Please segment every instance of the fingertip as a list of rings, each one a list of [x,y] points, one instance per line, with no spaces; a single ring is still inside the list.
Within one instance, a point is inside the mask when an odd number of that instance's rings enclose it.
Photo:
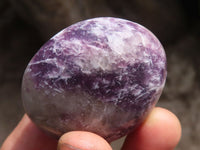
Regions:
[[[59,139],[58,146],[58,150],[112,150],[111,146],[107,143],[107,141],[98,135],[95,134],[90,132],[82,131],[72,131],[65,134]]]
[[[177,117],[172,113],[166,109],[158,107],[157,107],[155,108],[154,108],[145,121],[138,130],[130,134],[127,138],[125,142],[124,147],[125,150],[129,150],[133,148],[133,147],[137,149],[138,150],[166,150],[171,150],[175,148],[179,141],[181,137],[181,126],[179,121]]]
[[[156,132],[160,131],[159,132],[163,134],[163,138],[167,140],[171,145],[172,146],[168,145],[173,148],[179,143],[182,133],[181,123],[180,122],[176,115],[171,112],[168,110],[160,107],[156,107],[152,112],[151,116],[150,114],[149,122],[147,119],[147,124],[149,124],[149,126],[153,128],[153,126],[157,127],[159,130]]]

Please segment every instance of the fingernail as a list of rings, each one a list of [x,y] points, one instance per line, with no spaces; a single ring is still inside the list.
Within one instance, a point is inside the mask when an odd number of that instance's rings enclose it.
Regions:
[[[59,145],[58,150],[82,150],[82,149],[74,147],[74,146],[64,143],[63,143]]]

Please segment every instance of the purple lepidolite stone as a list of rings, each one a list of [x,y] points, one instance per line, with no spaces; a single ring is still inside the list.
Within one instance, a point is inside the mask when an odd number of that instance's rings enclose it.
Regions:
[[[145,117],[159,99],[166,79],[166,57],[162,46],[158,40],[149,30],[138,24],[130,21],[117,18],[105,17],[86,20],[75,24],[63,30],[50,39],[47,43],[43,45],[30,62],[27,67],[24,74],[22,86],[22,97],[25,109],[30,118],[40,127],[46,131],[59,137],[66,132],[74,130],[81,130],[90,131],[98,134],[107,140],[112,141],[127,134],[143,121]]]

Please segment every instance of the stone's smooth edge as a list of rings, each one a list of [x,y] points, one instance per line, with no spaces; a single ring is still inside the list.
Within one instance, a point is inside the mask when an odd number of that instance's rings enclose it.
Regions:
[[[122,136],[137,125],[139,121],[144,118],[150,109],[154,106],[158,99],[164,86],[166,75],[166,57],[162,46],[156,37],[148,30],[138,24],[126,20],[114,18],[96,18],[80,22],[65,29],[60,32],[48,41],[33,58],[25,71],[22,88],[24,100],[29,101],[24,103],[25,108],[33,107],[33,109],[27,111],[33,120],[42,128],[59,136],[62,132],[79,129],[92,131],[102,136],[110,141]],[[106,116],[110,111],[106,108],[108,104],[113,104],[113,113],[119,109],[118,117],[125,112],[127,112],[119,118],[124,118],[118,125],[108,121],[113,119],[117,116]],[[76,97],[87,97],[83,103],[77,101],[80,105],[77,109],[81,111],[77,113],[70,109],[74,107],[71,103],[66,109],[62,108],[67,100],[69,104],[71,100],[76,101]],[[83,117],[77,117],[76,113],[81,115],[83,106],[88,109],[91,116],[87,118]],[[70,112],[79,122],[77,127],[77,121],[73,122],[67,128]],[[100,103],[99,106],[92,106],[95,102]],[[99,107],[107,110],[105,112],[101,110],[97,111]],[[57,104],[54,99],[60,100],[60,104]],[[55,123],[52,117],[58,118]],[[43,118],[34,116],[41,116],[42,109]],[[101,24],[101,26],[94,27],[96,24]],[[46,105],[47,98],[50,105]],[[102,117],[94,115],[100,113]],[[123,51],[118,49],[120,45]],[[38,100],[37,95],[41,96]],[[56,125],[57,130],[52,124]],[[91,123],[93,120],[92,124],[87,124],[87,122]],[[38,106],[39,102],[41,106]],[[95,122],[94,120],[100,120]],[[44,119],[46,116],[47,120]]]
[[[40,65],[45,65],[46,62],[47,64],[46,68],[49,68],[54,67],[55,70],[52,72],[51,76],[52,77],[48,76],[50,78],[54,78],[59,77],[59,75],[57,76],[54,72],[58,73],[58,71],[62,72],[66,70],[66,66],[68,69],[75,68],[74,70],[83,72],[87,74],[90,74],[92,70],[82,69],[85,68],[93,68],[95,71],[99,69],[105,71],[107,70],[112,72],[112,68],[118,68],[120,62],[122,65],[122,67],[127,66],[127,62],[129,63],[137,61],[137,60],[132,59],[135,57],[125,57],[126,59],[130,58],[129,59],[128,61],[124,59],[124,60],[120,59],[122,56],[122,54],[112,56],[112,54],[106,58],[102,60],[100,58],[99,62],[98,59],[106,53],[105,50],[101,52],[98,52],[97,58],[93,55],[83,51],[84,52],[78,52],[75,50],[77,47],[72,45],[71,47],[70,43],[74,44],[75,43],[81,47],[77,41],[75,36],[75,40],[69,41],[69,37],[73,39],[71,34],[69,35],[65,33],[72,32],[73,34],[72,30],[76,30],[76,27],[78,28],[77,30],[80,31],[79,24],[83,24],[83,22],[80,22],[65,29],[56,35],[46,44],[44,45],[48,45],[47,47],[43,46],[40,51],[41,52],[45,52],[47,53],[42,54],[37,54],[44,57],[45,61],[41,61],[41,58],[39,57],[40,62],[39,60]],[[144,35],[144,33],[146,29],[137,24],[131,22],[126,20],[119,19],[117,20],[129,22],[128,23],[128,25],[133,24],[136,29],[137,26],[137,30],[140,30]],[[59,49],[64,49],[64,51],[66,47],[68,48],[67,52],[65,53],[71,53],[64,57],[60,55],[63,53],[55,51]],[[79,34],[79,38],[82,37],[82,39],[80,40],[78,39],[79,42],[82,40],[86,41],[83,45],[90,45],[92,44],[87,42],[88,39],[84,39],[83,37],[88,37],[88,34],[84,33],[84,35],[80,36]],[[70,46],[66,46],[65,44],[58,46],[58,44],[56,44],[63,40],[66,40],[62,43],[66,43],[68,40],[67,44]],[[89,37],[91,36],[93,41],[94,39],[96,42],[99,38],[90,35]],[[97,23],[102,22],[102,19],[105,20],[108,18],[95,18],[97,19],[101,20]],[[85,20],[90,24],[90,22],[94,22],[94,18],[89,20]],[[78,55],[82,55],[80,54],[85,53],[89,56],[76,56]],[[31,65],[37,64],[38,63],[36,58],[32,61],[37,61],[33,63]],[[160,53],[159,52],[161,46],[160,44],[157,48],[158,52],[156,53]],[[147,41],[148,38],[143,38],[142,41]],[[107,51],[111,50],[109,48],[109,44],[105,47],[108,47]],[[95,47],[98,51],[98,46],[94,47],[92,47],[93,51]],[[44,50],[46,49],[50,49],[49,53]],[[137,59],[141,59],[143,60],[145,58],[141,57],[141,58],[137,57]],[[152,60],[148,59],[145,61],[149,61],[150,64]],[[88,51],[89,51],[89,47],[84,47]],[[71,65],[67,62],[65,62],[66,60],[71,62]],[[146,47],[145,46],[141,46],[141,48],[145,49]],[[45,58],[46,54],[50,57],[49,58]],[[109,57],[114,59],[114,61],[110,60],[109,59]],[[102,63],[106,61],[110,62],[105,64]],[[109,66],[109,64],[113,64],[116,66]],[[74,50],[70,49],[68,49],[73,47],[75,47]],[[89,66],[84,66],[84,64],[89,64]],[[109,19],[113,21],[114,20],[113,18],[109,18]],[[89,28],[90,27],[86,27],[86,28],[88,32]],[[86,62],[82,61],[87,58]],[[147,34],[149,38],[149,32],[147,32]],[[155,43],[154,41],[152,45],[156,45]],[[153,54],[153,53],[152,49],[151,52],[148,52]],[[107,55],[111,54],[108,51]],[[72,53],[68,52],[72,50]],[[150,56],[152,55],[148,54],[146,55]],[[160,56],[164,58],[166,57],[164,56]],[[138,60],[138,64],[140,61],[142,60]],[[117,71],[117,69],[113,70],[113,71]],[[162,52],[160,55],[164,54]],[[77,60],[77,57],[81,57],[79,58]],[[121,60],[121,62],[116,61]],[[104,30],[101,32],[105,32]],[[89,32],[91,35],[90,30]],[[36,72],[38,73],[37,69]],[[97,30],[96,27],[95,30]],[[97,34],[96,31],[95,34]],[[157,43],[159,43],[158,40]],[[91,63],[89,62],[92,61]],[[55,67],[58,66],[60,67]],[[100,67],[95,67],[98,66]]]
[[[47,49],[51,49],[55,55],[57,55],[61,57],[62,52],[59,49],[60,47],[65,48],[69,48],[74,47],[74,51],[68,54],[71,55],[75,55],[73,52],[77,53],[77,55],[83,53],[83,51],[77,51],[82,49],[79,47],[84,45],[88,46],[88,45],[92,47],[84,47],[88,49],[87,55],[91,53],[90,49],[93,48],[97,49],[100,47],[99,51],[102,47],[105,50],[110,51],[111,46],[112,47],[116,54],[121,55],[117,57],[115,54],[116,59],[123,57],[123,51],[116,47],[112,40],[108,41],[107,37],[103,37],[99,36],[104,34],[100,32],[107,32],[103,29],[98,29],[98,27],[95,28],[90,31],[91,26],[86,26],[89,24],[93,23],[94,25],[94,19],[88,19],[90,20],[83,21],[69,27],[63,30],[57,34],[46,43],[41,49],[45,49],[46,44],[47,45],[51,45],[53,47],[47,47]],[[128,32],[123,33],[123,31],[118,35],[113,34],[110,39],[114,39],[116,40],[116,44],[120,41],[115,39],[118,39],[119,39],[119,35],[123,34],[122,36],[123,38],[127,38],[132,35],[131,34],[131,29],[133,30],[139,30],[139,32],[137,31],[137,35],[134,35],[134,38],[131,38],[131,43],[135,44],[130,46],[132,46],[137,45],[146,48],[151,49],[151,50],[156,52],[157,53],[161,53],[158,55],[164,55],[160,57],[166,58],[165,57],[165,53],[162,52],[162,46],[159,42],[158,40],[150,31],[146,29],[142,26],[136,23],[131,22],[127,20],[119,19],[116,20],[122,21],[117,24],[121,23],[127,23],[126,28],[124,27]],[[105,20],[109,19],[105,17],[106,18],[95,18],[96,23],[100,23],[104,21],[108,24]],[[91,67],[94,67],[99,65],[100,64],[95,64],[96,59],[95,57],[95,61],[93,61],[94,66]],[[135,61],[133,57],[129,57],[129,61]],[[96,43],[91,43],[90,40],[95,40]],[[108,45],[102,45],[102,43],[106,43]],[[115,20],[112,18],[110,18],[111,21]],[[66,41],[61,44],[59,43],[63,41]],[[83,27],[79,27],[81,23]],[[102,24],[103,27],[107,24]],[[77,62],[78,65],[80,65],[80,62]],[[112,30],[108,32],[110,32],[114,33]],[[103,66],[100,68],[104,70]],[[86,25],[83,23],[88,22]],[[80,40],[84,40],[84,44],[82,41]],[[69,52],[69,49],[65,51]],[[37,61],[37,59],[36,59],[32,61]],[[54,44],[49,44],[52,42]],[[142,42],[143,43],[139,43],[137,42]],[[145,36],[143,35],[145,32]],[[101,54],[103,53],[98,52]],[[93,57],[89,58],[92,59]],[[106,53],[106,51],[103,52]],[[38,59],[41,60],[41,58]],[[83,28],[85,27],[86,29]],[[128,44],[124,45],[125,46]]]

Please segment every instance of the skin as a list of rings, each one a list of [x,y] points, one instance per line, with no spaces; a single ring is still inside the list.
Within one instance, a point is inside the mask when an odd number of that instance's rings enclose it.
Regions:
[[[3,144],[0,150],[61,150],[112,150],[111,146],[101,137],[95,134],[89,132],[81,131],[75,131],[69,132],[63,135],[58,141],[48,136],[38,129],[30,120],[26,114],[24,116],[17,126],[13,131],[7,138]],[[179,142],[181,135],[181,126],[179,121],[175,115],[169,111],[163,108],[156,107],[149,115],[145,121],[136,131],[129,134],[126,139],[122,148],[122,150],[173,150]]]

